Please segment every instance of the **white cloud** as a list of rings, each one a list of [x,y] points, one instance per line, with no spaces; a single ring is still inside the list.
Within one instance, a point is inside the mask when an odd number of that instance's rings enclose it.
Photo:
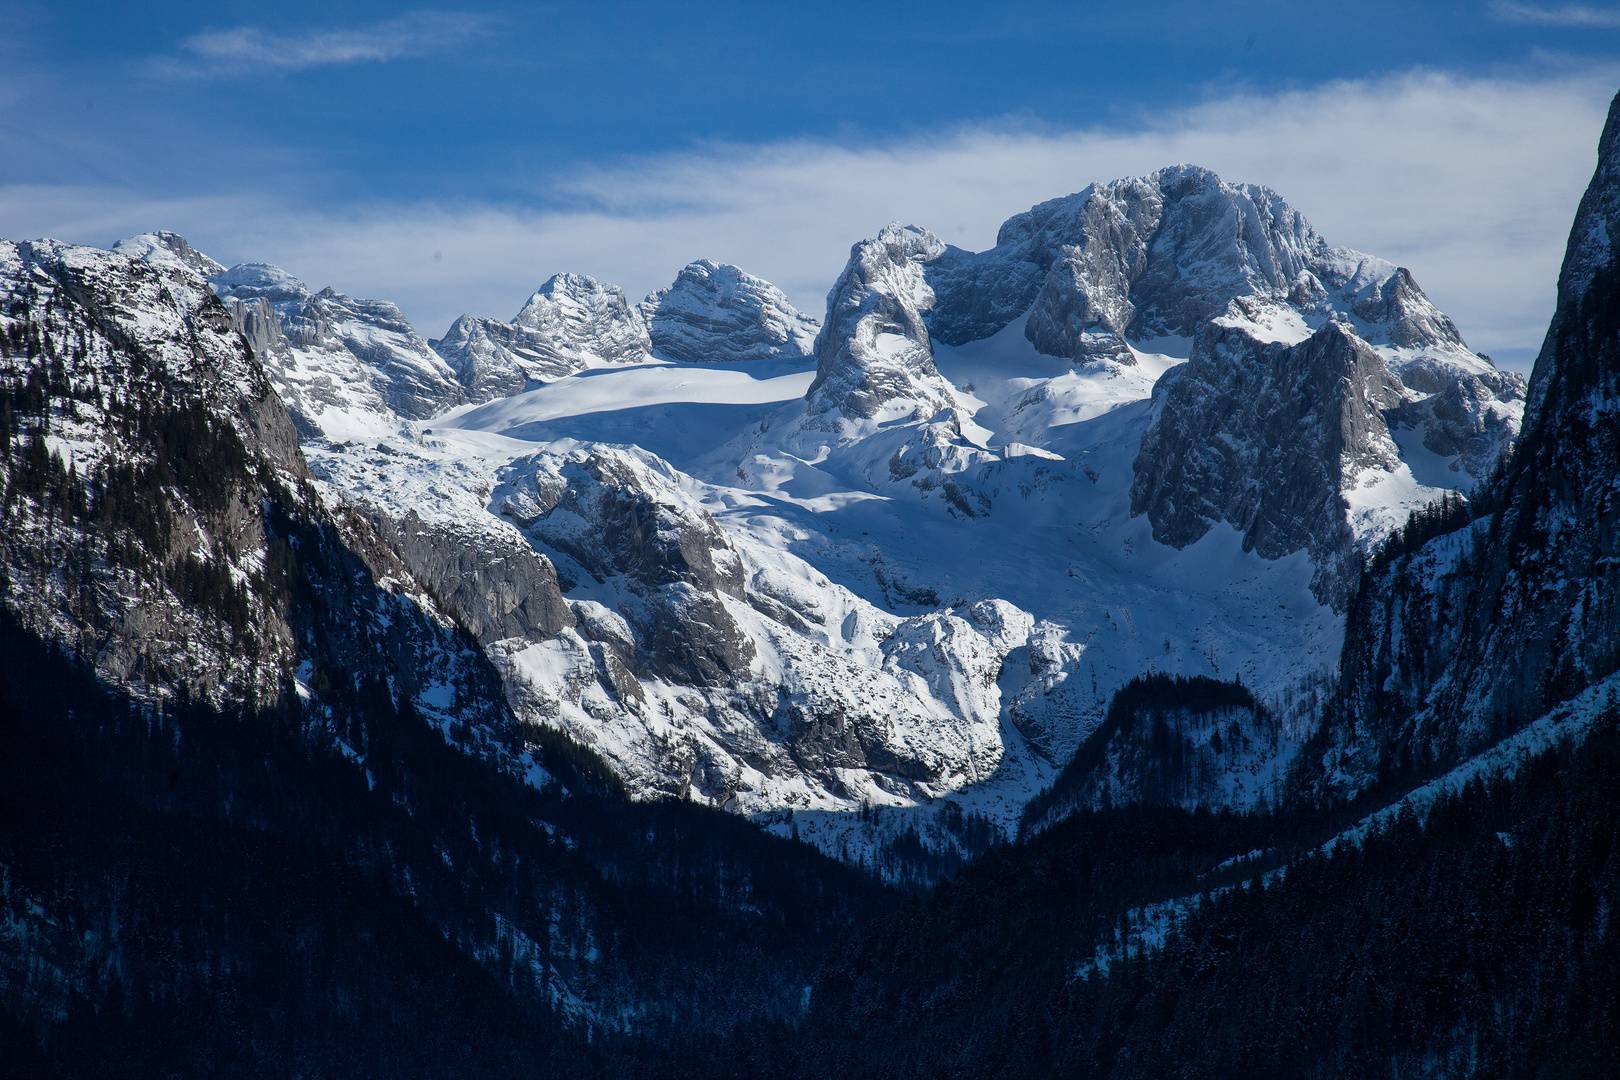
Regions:
[[[166,57],[155,62],[159,72],[176,75],[208,75],[269,70],[299,70],[323,65],[386,61],[436,52],[485,29],[492,22],[487,15],[419,11],[359,29],[311,32],[299,35],[282,35],[252,26],[203,32],[181,42],[189,58]]]
[[[0,189],[0,235],[51,235],[100,244],[149,228],[175,228],[222,261],[274,261],[317,287],[395,299],[426,334],[436,337],[462,311],[510,318],[530,291],[554,271],[575,270],[621,284],[635,297],[669,282],[681,266],[698,256],[733,262],[780,284],[796,303],[817,314],[853,243],[892,220],[915,222],[966,248],[990,247],[1000,221],[1036,202],[1180,161],[1204,164],[1230,180],[1265,183],[1290,199],[1330,242],[1378,254],[1408,267],[1476,349],[1522,361],[1538,347],[1553,305],[1556,276],[1577,202],[1595,164],[1596,144],[1616,73],[1605,70],[1546,82],[1470,79],[1423,73],[1378,81],[1344,82],[1277,96],[1236,96],[1148,120],[1136,129],[1048,132],[973,127],[936,138],[854,148],[808,142],[699,148],[686,153],[637,159],[556,178],[528,208],[446,205],[329,208],[285,205],[263,195],[159,202],[105,189]]]
[[[1505,21],[1540,25],[1585,28],[1620,28],[1620,11],[1577,4],[1566,4],[1552,9],[1508,0],[1492,0],[1489,7],[1493,14]]]

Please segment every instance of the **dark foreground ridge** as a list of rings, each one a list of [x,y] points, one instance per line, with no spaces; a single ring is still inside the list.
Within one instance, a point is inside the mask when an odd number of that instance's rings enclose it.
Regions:
[[[797,1015],[816,959],[835,935],[875,912],[884,892],[853,870],[726,814],[682,802],[633,803],[623,798],[595,756],[556,738],[539,755],[557,781],[536,789],[488,767],[380,693],[355,701],[345,719],[370,748],[365,769],[311,737],[298,711],[223,714],[200,704],[156,711],[100,686],[87,671],[0,615],[0,847],[7,932],[0,940],[0,1057],[17,1076],[608,1076],[588,1028],[605,1026],[546,981],[550,968],[628,1013],[617,1026],[659,1041],[688,1026],[724,1030],[739,1017]]]
[[[932,895],[858,933],[817,979],[810,1015],[801,1026],[754,1025],[680,1069],[647,1068],[663,1076],[920,1077],[1611,1076],[1620,1018],[1612,976],[1620,954],[1611,914],[1620,892],[1620,711],[1611,710],[1584,746],[1542,753],[1511,780],[1477,781],[1433,807],[1425,822],[1407,811],[1331,857],[1316,852],[1293,860],[1282,875],[1207,872],[1224,854],[1279,840],[1282,821],[1167,808],[1083,811],[1019,845],[999,850]],[[1193,898],[1193,910],[1158,950],[1131,949],[1121,935],[1141,930],[1143,906],[1177,896]]]

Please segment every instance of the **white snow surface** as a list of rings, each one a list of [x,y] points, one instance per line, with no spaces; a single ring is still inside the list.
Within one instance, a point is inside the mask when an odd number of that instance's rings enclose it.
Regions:
[[[1149,417],[1152,386],[1180,357],[1141,350],[1136,366],[1072,366],[1035,353],[1017,322],[987,341],[933,349],[939,372],[954,385],[961,407],[927,420],[880,424],[863,440],[805,445],[803,394],[812,374],[806,361],[732,365],[651,363],[594,368],[512,397],[456,410],[380,440],[387,452],[309,447],[312,465],[337,488],[403,515],[406,509],[504,528],[491,494],[521,461],[631,453],[663,498],[713,517],[747,568],[750,592],[790,606],[802,625],[767,617],[768,603],[724,602],[755,646],[754,685],[719,691],[641,679],[648,706],[631,708],[601,678],[590,640],[573,630],[542,644],[516,641],[491,648],[519,712],[566,728],[604,753],[640,790],[656,790],[673,767],[693,777],[688,795],[720,801],[849,859],[868,858],[891,831],[858,827],[851,812],[864,803],[929,812],[929,801],[947,796],[1011,832],[1023,805],[1100,719],[1113,690],[1146,669],[1241,678],[1263,695],[1284,692],[1302,671],[1328,669],[1337,658],[1341,625],[1309,592],[1311,568],[1304,553],[1270,562],[1243,551],[1238,531],[1223,526],[1181,551],[1155,543],[1146,520],[1129,516],[1130,467]],[[835,771],[835,782],[798,767],[738,699],[763,686],[815,710],[844,709],[882,717],[881,739],[901,757],[927,763],[931,777],[918,783],[874,768]],[[578,618],[603,623],[634,600],[621,589],[580,576],[569,597]],[[891,460],[924,459],[917,473],[896,480]],[[946,491],[948,481],[975,512],[964,514]]]

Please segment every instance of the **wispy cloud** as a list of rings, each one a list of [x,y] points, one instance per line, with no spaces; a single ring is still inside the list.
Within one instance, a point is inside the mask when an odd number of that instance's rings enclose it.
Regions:
[[[161,57],[153,63],[159,72],[171,75],[213,75],[267,71],[293,71],[328,65],[382,62],[440,52],[489,29],[494,20],[485,14],[420,11],[358,29],[312,31],[299,34],[280,34],[252,26],[209,31],[190,37],[180,44],[185,56]]]
[[[984,126],[896,144],[855,147],[808,142],[712,147],[548,178],[532,205],[443,204],[332,206],[290,205],[269,192],[240,190],[215,198],[159,201],[109,189],[0,188],[0,236],[50,235],[99,244],[153,228],[174,228],[220,260],[277,262],[313,285],[396,300],[424,333],[436,337],[462,311],[510,318],[533,288],[555,271],[577,271],[615,282],[636,297],[668,283],[685,263],[700,256],[735,263],[784,287],[796,305],[817,314],[853,243],[896,219],[928,226],[952,243],[974,250],[992,246],[999,222],[1038,201],[1178,162],[1202,163],[1230,180],[1263,183],[1282,193],[1331,242],[1380,255],[1408,267],[1476,349],[1522,361],[1538,347],[1553,306],[1558,268],[1579,197],[1593,171],[1596,143],[1620,70],[1604,68],[1554,80],[1465,79],[1429,73],[1334,84],[1283,95],[1234,97],[1153,117],[1136,128],[1037,133]]]
[[[1505,21],[1550,26],[1611,29],[1620,28],[1620,11],[1579,4],[1566,4],[1556,7],[1544,7],[1507,0],[1493,0],[1488,7],[1496,17]]]

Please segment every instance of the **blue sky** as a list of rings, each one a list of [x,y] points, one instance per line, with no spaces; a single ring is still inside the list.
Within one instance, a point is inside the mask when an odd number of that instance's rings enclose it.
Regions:
[[[1497,3],[778,4],[499,4],[459,7],[214,1],[210,3],[0,5],[0,235],[51,235],[100,245],[144,228],[174,227],[226,262],[265,258],[319,285],[397,299],[430,336],[462,310],[506,316],[550,272],[581,269],[645,292],[697,256],[728,258],[775,280],[813,311],[852,242],[894,218],[914,220],[969,248],[989,245],[997,222],[1039,199],[1184,159],[1281,190],[1330,238],[1407,263],[1478,348],[1521,360],[1535,347],[1573,205],[1589,173],[1602,110],[1620,81],[1620,5]]]

